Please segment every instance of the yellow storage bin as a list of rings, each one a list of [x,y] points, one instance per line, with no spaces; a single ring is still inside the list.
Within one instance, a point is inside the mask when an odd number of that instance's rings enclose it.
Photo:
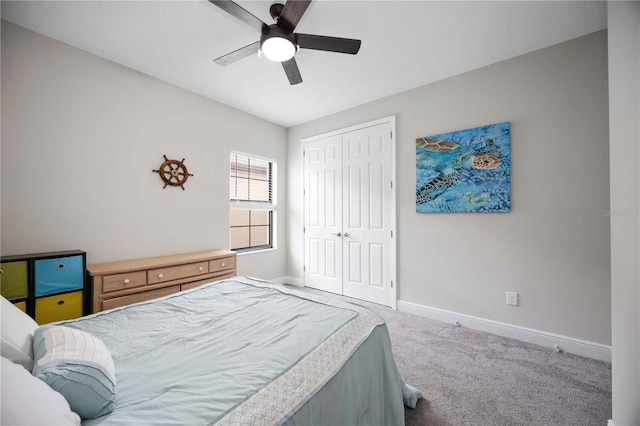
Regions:
[[[83,298],[83,291],[61,294],[38,298],[35,301],[35,319],[37,323],[41,325],[56,321],[72,319],[77,318],[82,316]]]
[[[28,298],[28,272],[27,261],[16,261],[14,262],[6,262],[0,263],[0,270],[2,270],[2,274],[0,274],[0,294],[9,300]]]
[[[17,307],[21,310],[26,313],[26,303],[25,301],[21,301],[14,304]]]

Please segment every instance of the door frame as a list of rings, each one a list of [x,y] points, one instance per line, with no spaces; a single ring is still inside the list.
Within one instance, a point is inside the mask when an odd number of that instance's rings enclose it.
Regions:
[[[391,257],[390,268],[390,273],[392,284],[390,289],[391,295],[391,309],[397,309],[397,290],[398,286],[397,277],[397,236],[396,209],[397,191],[396,162],[396,116],[392,115],[375,120],[324,133],[301,139],[301,153],[300,157],[302,165],[301,169],[302,171],[303,190],[302,199],[303,227],[304,229],[306,216],[305,205],[305,198],[304,189],[306,184],[305,179],[305,160],[304,156],[305,150],[305,144],[316,140],[338,135],[382,124],[389,123],[391,128],[391,180],[392,178],[390,219],[392,234],[390,252]],[[304,268],[306,256],[305,233],[303,228],[302,238],[303,256],[303,262],[302,285],[306,286],[306,276]]]

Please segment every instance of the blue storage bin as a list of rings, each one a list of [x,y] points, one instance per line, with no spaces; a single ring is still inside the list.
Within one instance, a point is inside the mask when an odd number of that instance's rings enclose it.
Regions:
[[[60,257],[49,259],[43,259],[35,260],[34,265],[35,297],[47,295],[68,291],[82,289],[84,283],[83,256],[77,254],[76,256]]]

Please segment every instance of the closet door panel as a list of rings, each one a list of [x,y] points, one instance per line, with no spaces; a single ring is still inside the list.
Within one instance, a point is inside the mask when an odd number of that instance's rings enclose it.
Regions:
[[[341,136],[336,136],[305,144],[304,167],[305,230],[305,264],[304,269],[305,285],[326,291],[341,294],[342,290],[342,207],[342,147]]]
[[[391,175],[392,148],[390,127],[387,123],[368,127],[343,134],[343,176],[349,177],[343,181],[343,202],[345,206],[343,221],[344,243],[349,249],[345,251],[345,269],[343,288],[343,295],[386,305],[391,305],[391,268],[392,260],[388,255],[390,251],[384,248],[392,244],[391,231],[390,210],[393,206],[392,200]]]

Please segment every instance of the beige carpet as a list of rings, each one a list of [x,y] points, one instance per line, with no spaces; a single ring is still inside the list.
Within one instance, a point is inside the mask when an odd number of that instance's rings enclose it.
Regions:
[[[423,425],[441,426],[448,425],[467,425],[604,426],[611,417],[611,366],[607,363],[565,353],[557,353],[554,349],[539,346],[396,311],[378,305],[346,299],[368,307],[383,317],[387,323],[398,368],[406,383],[421,389],[426,399],[420,400],[415,410],[405,409],[406,425],[414,426]]]

